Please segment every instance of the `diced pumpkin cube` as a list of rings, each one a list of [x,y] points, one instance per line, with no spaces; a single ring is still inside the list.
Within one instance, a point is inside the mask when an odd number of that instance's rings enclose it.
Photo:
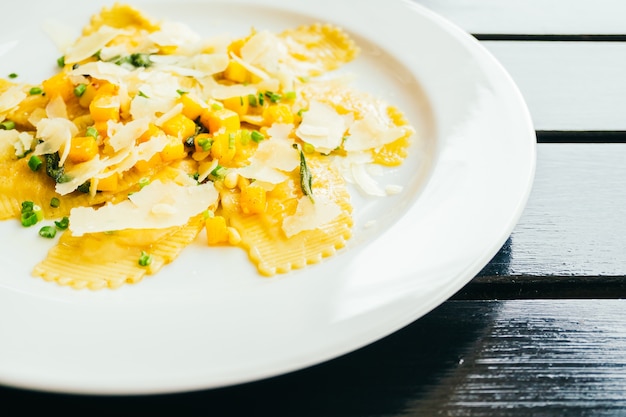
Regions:
[[[224,107],[235,112],[240,116],[247,114],[249,109],[249,101],[248,97],[237,96],[229,98],[223,100]]]
[[[162,131],[161,129],[152,123],[150,123],[147,130],[137,139],[138,143],[141,143],[149,141],[152,138],[160,134]]]
[[[105,122],[111,120],[118,122],[120,119],[120,103],[116,97],[109,95],[100,95],[98,94],[92,101],[89,106],[90,113],[95,123],[96,122]]]
[[[239,62],[231,59],[223,74],[225,78],[231,81],[238,83],[245,83],[249,81],[250,77],[248,70]]]
[[[240,205],[243,213],[248,214],[252,214],[261,213],[265,211],[266,207],[266,191],[263,187],[253,184],[243,188],[241,191],[240,201]]]
[[[84,108],[88,108],[92,101],[96,96],[98,91],[96,86],[92,83],[91,83],[86,86],[84,93],[80,96],[79,101],[80,106]]]
[[[178,138],[182,140],[194,135],[196,129],[196,125],[193,120],[181,113],[179,113],[163,123],[160,128],[167,134]]]
[[[90,136],[83,137],[75,137],[71,139],[70,148],[68,155],[69,160],[75,163],[79,163],[88,161],[94,158],[98,153],[98,146],[95,138]]]
[[[60,72],[49,78],[42,83],[43,90],[48,97],[53,98],[58,96],[62,97],[64,101],[68,101],[74,97],[74,86],[65,73]]]
[[[136,162],[135,167],[136,170],[142,173],[147,172],[153,169],[162,163],[161,155],[158,153],[154,155],[148,160],[140,160]]]
[[[168,136],[168,142],[164,148],[161,152],[161,157],[162,161],[167,162],[183,158],[187,156],[187,153],[184,146],[183,142],[179,139],[173,136]]]
[[[182,94],[180,101],[183,106],[182,112],[184,115],[192,120],[196,120],[207,108],[206,106],[197,99],[193,97],[188,94]]]
[[[99,191],[116,191],[118,186],[118,175],[119,174],[115,173],[106,177],[98,180],[96,189]]]
[[[264,122],[268,127],[275,123],[285,123],[289,124],[294,122],[294,117],[293,113],[288,105],[281,103],[268,105],[263,111]]]
[[[238,113],[226,108],[219,108],[221,109],[209,110],[203,112],[200,119],[202,124],[207,128],[208,128],[210,133],[214,133],[223,128],[228,132],[235,132],[240,129],[240,119]]]
[[[213,142],[211,146],[211,155],[213,159],[217,159],[221,165],[228,165],[236,153],[236,133],[226,132],[223,128],[213,135]]]
[[[225,218],[222,216],[215,216],[211,217],[207,217],[205,221],[205,227],[208,245],[216,245],[226,243],[229,241],[229,234],[228,229]]]

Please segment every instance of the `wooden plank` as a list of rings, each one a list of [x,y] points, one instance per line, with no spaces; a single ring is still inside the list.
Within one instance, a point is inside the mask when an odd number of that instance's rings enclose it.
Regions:
[[[537,130],[626,130],[626,84],[625,80],[626,68],[626,43],[605,42],[508,42],[486,41],[482,43],[503,65],[517,84],[525,99]]]
[[[509,240],[489,265],[481,272],[480,276],[529,277],[555,276],[568,277],[577,276],[596,277],[605,276],[622,277],[626,270],[626,192],[624,186],[626,175],[626,144],[538,144],[536,176],[528,203]]]
[[[443,16],[471,33],[536,34],[626,34],[626,22],[623,18],[626,14],[626,3],[620,0],[527,0],[523,1],[509,0],[411,0]]]
[[[421,319],[388,337],[350,354],[311,368],[267,380],[227,388],[168,395],[113,397],[75,396],[39,393],[0,387],[0,398],[7,409],[27,410],[30,404],[46,408],[98,410],[99,414],[142,414],[159,410],[159,415],[227,415],[232,417],[257,415],[288,416],[392,417],[433,416],[515,416],[624,415],[626,408],[626,316],[621,313],[626,307],[626,300],[518,300],[478,302],[449,301]]]

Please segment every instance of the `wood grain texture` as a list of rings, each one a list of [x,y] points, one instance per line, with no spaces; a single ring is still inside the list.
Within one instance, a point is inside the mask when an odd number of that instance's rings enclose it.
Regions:
[[[521,279],[525,277],[557,277],[622,277],[626,269],[626,189],[623,182],[626,177],[626,144],[539,144],[537,151],[537,166],[534,184],[526,207],[509,240],[492,261],[479,275],[484,276],[506,276]]]
[[[8,388],[0,389],[0,398],[4,407],[27,411],[33,406],[79,412],[91,415],[142,415],[149,410],[150,415],[210,416],[341,417],[520,416],[626,416],[626,317],[622,313],[626,305],[626,300],[515,300],[474,302],[450,301],[395,334],[346,356],[300,371],[270,379],[222,389],[167,395],[115,397],[78,396],[36,393]]]
[[[626,4],[620,0],[527,0],[523,1],[509,0],[411,0],[447,18],[467,31],[474,33],[554,34],[622,34],[626,33],[626,22],[623,18],[626,13]]]

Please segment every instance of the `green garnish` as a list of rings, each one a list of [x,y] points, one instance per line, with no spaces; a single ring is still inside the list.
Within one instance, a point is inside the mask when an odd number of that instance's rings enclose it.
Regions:
[[[50,206],[54,208],[58,208],[60,206],[60,202],[59,198],[55,197],[53,197],[50,202]]]
[[[36,155],[32,155],[29,159],[28,161],[28,165],[31,170],[35,172],[36,171],[40,168],[43,163],[41,159],[37,156]]]
[[[141,91],[138,91],[138,96],[145,98],[149,98],[146,94]]]
[[[264,140],[265,138],[263,134],[258,131],[255,130],[251,132],[251,138],[254,142],[258,143]]]
[[[296,92],[294,91],[290,91],[285,93],[285,99],[289,100],[293,100],[297,98]]]
[[[43,226],[39,231],[39,235],[42,237],[50,239],[54,238],[56,235],[56,230],[54,227],[50,226]]]
[[[151,255],[144,251],[141,251],[141,254],[138,260],[138,264],[145,267],[150,265],[152,262],[152,255]]]
[[[197,139],[197,143],[205,153],[211,150],[212,145],[212,141],[210,138],[204,137],[200,137],[202,138]]]
[[[62,220],[56,221],[54,222],[56,227],[60,230],[66,230],[69,226],[69,218],[66,216],[61,219]]]
[[[279,94],[269,91],[265,91],[264,95],[273,103],[277,103],[281,100],[282,96]]]
[[[32,95],[38,95],[43,93],[43,90],[39,87],[33,87],[29,90],[29,94]]]
[[[116,60],[114,64],[120,65],[125,64],[129,64],[137,68],[142,67],[148,67],[152,65],[152,61],[150,59],[150,55],[143,53],[133,53],[133,54],[121,58]]]
[[[258,105],[256,96],[253,94],[249,94],[248,97],[248,101],[250,106],[255,107]]]
[[[188,91],[183,90],[181,89],[177,89],[176,92],[180,95],[188,94]]]
[[[75,96],[78,97],[83,97],[81,96],[85,93],[87,86],[87,85],[83,83],[76,85],[73,91]]]
[[[95,138],[93,139],[97,139],[99,135],[98,131],[95,127],[91,126],[86,129],[86,136],[89,136]]]
[[[138,182],[140,189],[145,187],[146,186],[150,183],[150,179],[147,177],[142,177]]]
[[[6,120],[0,123],[0,129],[7,130],[11,130],[15,128],[15,123],[12,121],[10,120]]]
[[[228,169],[222,166],[218,165],[211,171],[210,176],[211,176],[218,180],[222,179],[226,176],[227,170]]]
[[[7,76],[11,79],[14,79],[18,77],[18,74],[16,73],[11,73]]]
[[[64,67],[65,65],[65,56],[62,56],[57,59],[57,65],[60,67]]]
[[[32,226],[38,222],[43,219],[43,213],[42,208],[30,201],[23,201],[21,207],[21,222],[24,227],[28,227]]]
[[[304,153],[298,146],[296,143],[292,146],[299,151],[300,155],[300,183],[302,191],[304,195],[308,196],[312,203],[315,202],[313,197],[312,186],[312,176],[310,171],[307,165]]]
[[[211,106],[212,109],[215,110],[221,110],[223,107],[223,105],[219,103],[212,103]]]

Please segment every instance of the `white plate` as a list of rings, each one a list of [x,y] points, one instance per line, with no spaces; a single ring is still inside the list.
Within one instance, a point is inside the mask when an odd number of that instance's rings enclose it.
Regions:
[[[76,291],[30,277],[31,266],[43,257],[50,244],[10,221],[0,224],[0,335],[0,384],[60,392],[121,394],[171,392],[224,386],[281,374],[328,360],[380,339],[426,314],[461,288],[491,259],[509,235],[523,210],[532,184],[535,165],[535,134],[521,94],[498,62],[472,38],[442,18],[408,1],[360,1],[356,11],[355,2],[331,0],[270,0],[181,2],[172,0],[133,2],[154,17],[185,22],[201,34],[246,34],[251,26],[276,31],[315,21],[330,21],[348,30],[360,43],[364,54],[341,71],[356,73],[359,87],[391,101],[405,111],[421,137],[404,167],[393,171],[383,180],[405,185],[403,194],[376,201],[355,196],[356,216],[355,236],[346,250],[319,265],[271,279],[258,276],[242,251],[209,249],[198,244],[187,248],[179,259],[157,275],[115,291]],[[0,76],[16,72],[21,80],[36,83],[53,73],[58,53],[41,27],[50,18],[78,29],[103,1],[15,2],[0,32]]]

